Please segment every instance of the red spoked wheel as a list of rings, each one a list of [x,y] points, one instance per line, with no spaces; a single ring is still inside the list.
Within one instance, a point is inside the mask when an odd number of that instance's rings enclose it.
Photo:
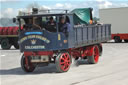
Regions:
[[[88,56],[87,59],[88,59],[88,63],[93,64],[94,64],[98,63],[99,57],[99,48],[96,44],[95,46],[93,46],[90,52],[92,52],[92,56]]]
[[[30,56],[26,57],[23,55],[21,59],[21,65],[22,69],[26,72],[33,72],[35,69],[36,65],[32,64],[30,61],[30,57],[28,57]]]
[[[67,53],[60,53],[56,58],[56,63],[55,61],[56,65],[57,71],[62,73],[63,72],[67,72],[69,70],[71,63],[71,58],[69,54],[70,53],[65,52]]]

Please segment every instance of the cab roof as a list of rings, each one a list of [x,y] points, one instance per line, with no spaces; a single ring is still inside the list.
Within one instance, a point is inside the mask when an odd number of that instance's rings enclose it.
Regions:
[[[69,15],[73,15],[73,13],[59,13],[57,14],[58,13],[54,14],[47,13],[49,14],[31,14],[19,16],[16,17],[21,18],[27,18],[36,17],[49,16],[58,16]]]

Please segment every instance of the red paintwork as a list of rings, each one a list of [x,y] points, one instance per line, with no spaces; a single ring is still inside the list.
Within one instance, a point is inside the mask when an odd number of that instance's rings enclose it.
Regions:
[[[65,72],[69,70],[71,63],[71,57],[69,56],[71,56],[77,59],[80,57],[85,59],[87,56],[93,56],[95,63],[97,63],[99,59],[99,50],[98,45],[91,45],[93,46],[89,46],[78,48],[73,48],[67,49],[67,52],[69,53],[62,53],[59,58],[59,63],[58,61],[61,70]],[[30,66],[31,68],[32,64],[31,61],[29,66],[28,57],[29,56],[39,56],[46,55],[51,57],[55,57],[52,55],[55,53],[57,53],[58,56],[58,51],[55,52],[51,51],[40,51],[38,52],[24,52],[25,60],[25,62],[28,69],[29,67]]]
[[[28,60],[28,56],[25,56],[25,63],[28,70],[29,67]]]
[[[96,63],[98,62],[99,58],[99,50],[97,45],[93,45],[95,46],[90,46],[78,48],[74,51],[73,49],[71,52],[71,54],[74,58],[81,57],[83,58],[87,56],[94,56],[94,59]],[[102,46],[102,44],[99,45]]]
[[[8,27],[3,27],[3,35],[8,35]]]
[[[18,31],[19,27],[15,26],[11,27],[0,27],[0,35],[18,35]],[[21,26],[21,28],[22,28],[22,27]]]
[[[94,51],[94,46],[87,46],[89,47],[84,47],[73,49],[71,49],[71,48],[67,50],[71,56],[75,58],[82,57],[83,58],[87,56],[92,56],[94,54],[93,51],[94,53],[93,49]],[[35,56],[39,55],[37,56],[46,55],[53,57],[54,52],[52,51],[46,51],[32,52],[26,52],[28,51],[24,52],[24,56],[33,56],[31,55]]]
[[[111,37],[113,40],[115,36],[119,36],[121,40],[126,39],[127,41],[128,37],[128,33],[123,33],[125,34],[112,34]]]
[[[61,57],[60,55],[59,63],[60,61],[59,65],[60,63],[60,68],[64,71],[68,71],[69,68],[71,63],[70,55],[67,53],[62,53]]]
[[[21,26],[21,30],[23,30],[23,26]]]
[[[71,48],[67,50],[71,56],[75,57],[73,58],[82,57],[83,58],[87,56],[92,56],[93,54],[94,46],[86,46],[88,47],[84,47],[73,49],[71,49]],[[51,56],[55,53],[52,51],[45,51],[33,52],[29,52],[25,51],[24,54],[25,56],[29,56],[34,55],[32,56],[41,55],[39,56],[44,55],[50,55]]]
[[[24,52],[25,57],[26,56],[29,56],[33,55],[34,56],[39,55],[39,56],[43,55],[47,55],[52,56],[53,55],[53,51],[41,51],[37,52]]]
[[[8,30],[8,35],[13,35],[13,28],[15,27],[9,27]]]
[[[73,56],[75,58],[82,57],[83,58],[87,56],[93,56],[94,52],[94,46],[86,46],[88,47],[84,47],[73,49],[69,49],[67,50],[71,56]],[[102,46],[102,44],[99,45]]]
[[[3,29],[4,28],[0,27],[0,35],[4,34],[3,33]]]
[[[93,46],[93,53],[95,62],[97,63],[99,59],[99,51],[98,46]]]
[[[78,49],[72,49],[69,51],[71,56],[73,56],[75,58],[79,57],[80,55],[81,57],[81,53],[80,48],[76,48]]]
[[[39,55],[37,56],[45,55],[52,56],[53,54],[53,52],[51,51],[41,51],[37,52],[24,52],[25,60],[25,62],[28,68],[29,64],[28,63],[28,56],[33,56],[31,55],[36,56]],[[30,62],[30,67],[32,65]]]
[[[13,28],[13,35],[18,35],[18,30],[19,28],[17,26]]]
[[[86,56],[92,56],[93,54],[93,47],[95,46],[88,46],[85,51],[86,51]]]

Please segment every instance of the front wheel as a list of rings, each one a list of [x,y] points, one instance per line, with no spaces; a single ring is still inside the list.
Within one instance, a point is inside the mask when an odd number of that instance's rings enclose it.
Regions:
[[[92,56],[87,56],[88,62],[90,64],[94,64],[98,63],[99,57],[99,49],[97,45],[93,46],[91,51],[89,52],[92,52]]]
[[[61,73],[63,72],[67,72],[69,70],[71,63],[71,55],[70,57],[69,53],[65,52],[63,53],[59,53],[59,54],[56,58],[55,62],[57,71]]]
[[[30,57],[28,56],[25,58],[24,54],[21,59],[21,65],[22,69],[26,72],[33,72],[34,71],[36,66],[30,62]]]

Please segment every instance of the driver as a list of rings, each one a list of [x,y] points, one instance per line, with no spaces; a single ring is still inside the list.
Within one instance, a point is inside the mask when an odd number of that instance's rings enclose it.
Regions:
[[[26,24],[23,25],[23,30],[28,30],[32,28],[32,26],[33,22],[32,24],[33,20],[31,18],[26,20]]]
[[[68,36],[68,32],[70,31],[71,26],[69,22],[66,22],[65,18],[63,17],[60,18],[59,28],[59,32],[61,32],[65,33],[66,36]]]
[[[53,18],[54,17],[50,17],[49,21],[47,23],[47,27],[46,27],[48,31],[52,32],[56,32],[56,23]]]
[[[54,25],[52,26],[56,25],[56,23],[53,18],[54,17],[50,17],[49,22],[48,20],[47,25]]]

